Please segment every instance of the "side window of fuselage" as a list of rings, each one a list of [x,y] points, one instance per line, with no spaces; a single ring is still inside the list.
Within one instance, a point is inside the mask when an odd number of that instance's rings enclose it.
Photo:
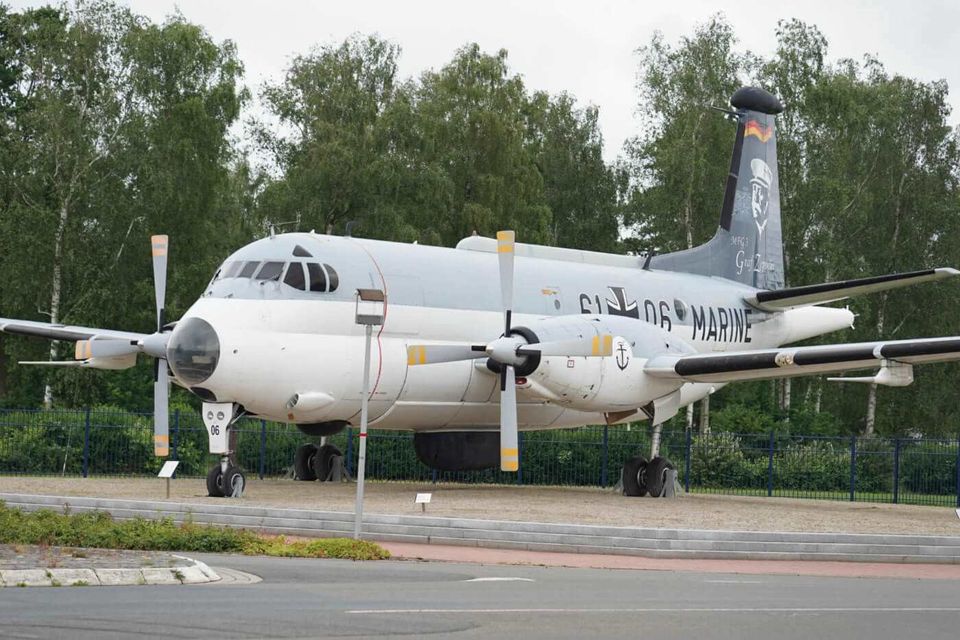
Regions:
[[[327,282],[326,275],[320,264],[315,263],[307,263],[307,265],[309,276],[309,290],[313,292],[323,292],[327,291]]]
[[[283,281],[287,285],[302,291],[306,289],[306,281],[304,276],[303,265],[299,262],[291,262]]]

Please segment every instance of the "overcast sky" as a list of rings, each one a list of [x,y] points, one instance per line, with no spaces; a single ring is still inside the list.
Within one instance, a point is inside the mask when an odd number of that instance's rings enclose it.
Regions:
[[[806,0],[802,2],[726,2],[698,0],[634,1],[592,0],[547,2],[495,0],[456,2],[452,0],[342,0],[335,2],[284,0],[249,2],[234,0],[130,0],[126,2],[137,12],[159,21],[178,8],[188,20],[203,25],[216,40],[232,39],[246,67],[246,83],[255,90],[265,79],[279,79],[292,56],[321,43],[338,43],[353,33],[376,33],[402,46],[400,72],[404,77],[419,75],[423,70],[439,67],[451,59],[454,51],[467,42],[478,42],[486,52],[507,48],[512,71],[522,75],[527,87],[556,93],[566,89],[582,103],[598,105],[608,161],[616,157],[625,139],[635,134],[637,48],[647,43],[657,29],[672,43],[717,12],[722,12],[733,26],[742,47],[764,56],[773,53],[777,20],[795,17],[818,26],[829,41],[831,59],[875,54],[891,71],[924,80],[946,79],[951,87],[952,123],[960,123],[960,0],[894,0]],[[36,6],[45,2],[12,1],[13,7]]]

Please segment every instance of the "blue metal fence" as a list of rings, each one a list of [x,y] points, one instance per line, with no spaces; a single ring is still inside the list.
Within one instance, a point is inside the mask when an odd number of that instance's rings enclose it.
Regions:
[[[778,433],[756,434],[711,433],[702,435],[681,430],[666,430],[662,436],[660,453],[674,462],[685,490],[694,492],[960,506],[960,439],[879,438],[806,436]],[[124,476],[155,475],[163,461],[153,456],[151,415],[107,410],[0,410],[0,475]],[[520,433],[521,473],[507,474],[495,469],[472,472],[436,472],[416,460],[410,433],[370,430],[366,474],[370,479],[418,481],[548,485],[613,486],[619,481],[622,461],[650,450],[649,426],[636,425]],[[314,440],[290,425],[247,419],[239,422],[238,461],[249,473],[261,477],[290,476],[295,447]],[[207,453],[207,436],[199,414],[175,410],[171,416],[171,459],[181,460],[178,476],[202,477],[215,459]],[[349,472],[356,468],[356,430],[349,429],[327,440],[344,451]]]

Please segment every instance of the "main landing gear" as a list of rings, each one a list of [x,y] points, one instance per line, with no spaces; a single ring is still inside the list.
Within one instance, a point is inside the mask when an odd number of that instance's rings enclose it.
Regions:
[[[343,466],[343,453],[335,446],[322,441],[320,446],[310,443],[302,445],[296,450],[294,464],[294,480],[309,481],[319,480],[323,482],[328,481],[339,480],[337,476],[341,475]]]
[[[211,468],[207,474],[206,483],[209,496],[241,498],[245,487],[245,476],[235,460],[234,455],[237,448],[237,433],[232,426],[243,414],[234,403],[213,403],[203,402],[202,415],[208,433],[210,453],[221,455],[221,461]]]
[[[634,497],[641,497],[649,494],[652,497],[663,497],[668,480],[674,476],[667,472],[675,470],[675,465],[665,458],[658,456],[648,462],[643,456],[636,456],[625,461],[622,470],[622,486],[624,495]]]

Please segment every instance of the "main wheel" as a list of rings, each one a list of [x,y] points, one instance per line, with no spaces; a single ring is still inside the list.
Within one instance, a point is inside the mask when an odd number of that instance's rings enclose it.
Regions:
[[[222,472],[220,463],[217,463],[208,473],[206,479],[207,490],[210,497],[224,497],[223,482]]]
[[[654,497],[661,497],[663,493],[666,482],[666,471],[675,469],[674,465],[664,457],[657,456],[648,463],[646,469],[646,482],[650,495]]]
[[[245,476],[239,468],[235,467],[229,467],[226,473],[223,477],[223,493],[225,497],[239,498],[242,497],[245,486]]]
[[[317,479],[317,475],[314,469],[314,462],[318,449],[317,445],[311,444],[304,444],[297,448],[295,455],[295,459],[294,470],[295,470],[294,479],[302,481],[312,481]]]
[[[623,494],[627,496],[637,497],[646,495],[647,489],[643,476],[647,463],[646,459],[641,456],[639,456],[625,460],[622,470],[622,478]]]
[[[329,480],[331,470],[333,457],[342,455],[341,451],[335,446],[330,444],[325,444],[319,448],[313,459],[313,469],[316,477],[322,482]]]

